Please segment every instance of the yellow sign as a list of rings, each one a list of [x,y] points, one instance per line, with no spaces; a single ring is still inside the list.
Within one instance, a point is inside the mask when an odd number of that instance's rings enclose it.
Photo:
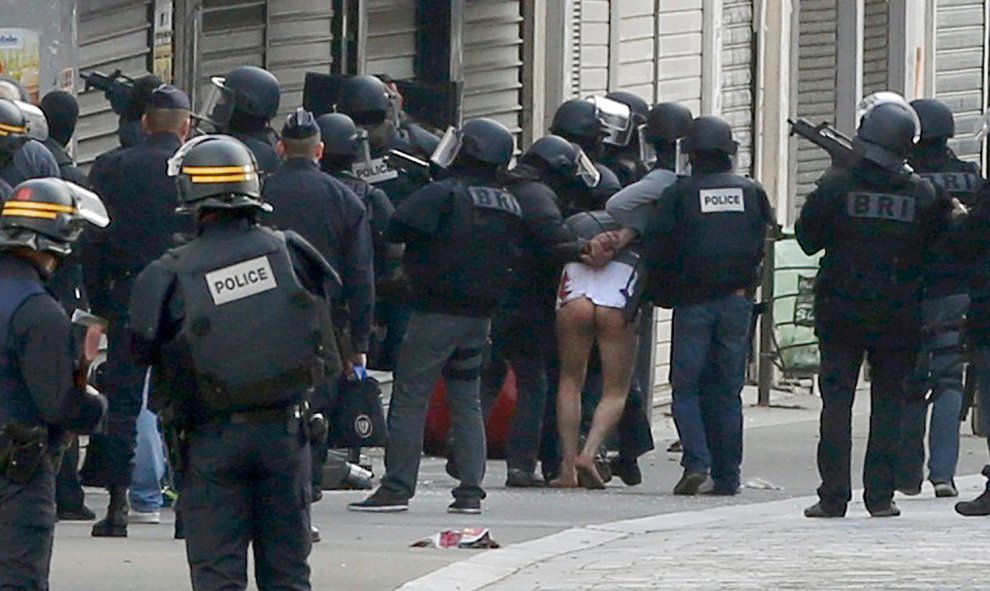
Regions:
[[[27,91],[32,102],[37,102],[39,98],[40,58],[40,49],[39,34],[35,31],[23,28],[0,28],[0,74],[13,78],[23,85]]]

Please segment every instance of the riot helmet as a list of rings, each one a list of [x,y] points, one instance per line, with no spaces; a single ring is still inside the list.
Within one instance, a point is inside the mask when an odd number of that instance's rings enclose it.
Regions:
[[[650,111],[647,116],[646,124],[640,127],[640,157],[643,162],[654,163],[666,152],[672,160],[661,164],[671,169],[681,171],[685,169],[685,164],[681,157],[681,141],[686,135],[693,121],[693,115],[689,108],[679,103],[673,102],[665,102],[656,104]]]
[[[18,100],[28,102],[29,96],[24,87],[20,82],[13,78],[4,75],[0,75],[0,98],[4,98],[12,100]]]
[[[686,153],[709,152],[720,152],[730,157],[735,155],[738,150],[738,143],[733,138],[731,126],[722,118],[715,116],[702,116],[693,120],[682,141],[682,147]]]
[[[179,196],[179,211],[198,211],[202,209],[257,209],[269,211],[271,207],[262,202],[258,167],[254,155],[243,143],[232,137],[224,135],[202,135],[187,142],[168,160],[168,176],[176,177]]]
[[[368,75],[362,75],[349,78],[342,83],[335,111],[349,116],[358,126],[377,126],[385,121],[392,106],[391,94],[385,83],[377,77]]]
[[[514,153],[514,138],[509,130],[499,122],[484,117],[467,121],[460,128],[450,127],[431,157],[431,161],[440,168],[447,169],[454,165],[495,169],[508,165]]]
[[[0,249],[24,247],[40,252],[47,252],[63,259],[71,253],[72,245],[79,237],[86,222],[102,229],[110,223],[109,215],[102,201],[95,193],[62,179],[51,177],[27,180],[17,185],[9,199],[4,202],[0,220]]]
[[[921,128],[920,142],[944,142],[955,135],[955,125],[953,113],[944,102],[934,99],[918,99],[909,103],[918,116]]]
[[[613,91],[605,95],[605,98],[613,100],[626,105],[630,108],[633,119],[633,124],[637,127],[647,122],[647,118],[650,110],[649,104],[641,97],[633,92],[625,91]]]
[[[584,99],[573,99],[563,103],[555,112],[550,129],[551,133],[579,144],[587,151],[597,152],[604,137],[608,134],[598,116],[598,109],[594,103]],[[593,153],[592,157],[598,155]]]
[[[854,149],[861,157],[891,171],[900,171],[920,136],[921,128],[917,113],[913,109],[900,95],[890,92],[872,94],[860,103],[860,124],[853,142]]]
[[[11,155],[28,139],[43,141],[48,137],[47,123],[44,113],[37,107],[26,102],[4,99],[0,99],[0,153]]]
[[[332,113],[323,115],[317,118],[316,122],[320,129],[325,146],[323,159],[328,168],[348,167],[356,161],[370,161],[367,131],[358,127],[350,117],[341,113]]]
[[[601,174],[580,147],[558,136],[548,135],[534,142],[522,156],[520,162],[534,167],[542,172],[548,172],[566,180],[579,179],[589,188],[597,186],[601,179]]]
[[[225,76],[212,77],[210,87],[201,109],[204,117],[220,129],[227,129],[234,118],[241,117],[266,122],[275,117],[278,111],[281,94],[278,79],[267,70],[254,66],[242,66],[233,69]]]

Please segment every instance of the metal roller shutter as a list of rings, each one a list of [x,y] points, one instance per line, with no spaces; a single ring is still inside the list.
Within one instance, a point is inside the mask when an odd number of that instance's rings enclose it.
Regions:
[[[658,101],[679,101],[686,105],[697,115],[701,113],[703,24],[704,20],[702,0],[661,0],[658,13],[660,34],[659,41],[659,58],[657,66]]]
[[[887,0],[867,0],[864,7],[863,95],[867,96],[875,92],[883,91],[889,89],[888,76],[888,5]]]
[[[982,150],[981,144],[971,139],[972,133],[978,125],[986,100],[986,77],[985,70],[986,56],[984,47],[987,31],[984,0],[939,0],[936,19],[935,96],[946,103],[953,111],[956,120],[957,138],[950,143],[962,159],[979,161]]]
[[[265,0],[244,0],[233,2],[229,0],[204,0],[202,7],[202,31],[200,39],[198,71],[198,81],[201,100],[211,77],[224,75],[233,68],[244,65],[252,65],[265,68],[265,50],[266,4]]]
[[[414,0],[369,0],[367,11],[367,51],[365,71],[370,74],[387,74],[396,79],[415,79],[414,63],[416,52],[416,4]]]
[[[818,124],[823,121],[834,122],[836,105],[836,59],[837,19],[836,0],[805,0],[801,2],[799,15],[798,86],[797,115]],[[814,187],[814,183],[830,165],[830,159],[824,151],[807,141],[797,140],[797,189],[791,219],[796,219],[796,215],[805,197]]]
[[[333,60],[332,51],[332,11],[331,0],[269,0],[267,37],[268,47],[266,58],[267,67],[279,80],[282,86],[281,112],[287,113],[301,104],[305,72],[330,73]]]
[[[90,0],[80,4],[78,31],[79,71],[86,72],[96,69],[108,74],[119,68],[125,75],[136,77],[152,72],[153,7],[151,1],[117,0]],[[117,146],[116,130],[117,119],[101,91],[82,92],[83,86],[79,83],[80,114],[76,135],[77,141],[76,156],[80,163],[88,164],[98,155]]]
[[[573,0],[572,11],[572,23],[571,96],[582,97],[605,94],[608,90],[610,38],[610,8],[608,0]]]
[[[620,10],[620,38],[618,83],[620,88],[636,93],[652,104],[654,98],[656,67],[655,59],[656,25],[654,7],[652,2],[640,0],[626,0],[617,4]]]
[[[517,134],[521,131],[522,97],[522,17],[520,0],[468,0],[465,7],[463,40],[464,95],[463,118],[488,117],[497,120]]]
[[[726,0],[723,7],[722,26],[722,116],[732,125],[734,136],[739,143],[739,150],[737,158],[737,173],[748,175],[752,171],[753,122],[754,118],[753,91],[753,57],[755,53],[753,29],[753,0]]]

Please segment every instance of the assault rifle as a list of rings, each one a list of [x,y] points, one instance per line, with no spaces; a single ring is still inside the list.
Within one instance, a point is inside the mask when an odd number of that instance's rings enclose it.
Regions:
[[[799,135],[826,151],[831,157],[833,166],[844,168],[852,167],[859,162],[860,156],[854,151],[851,139],[840,132],[826,122],[815,125],[803,118],[787,121],[790,126],[790,135]]]
[[[102,91],[109,102],[114,113],[121,115],[127,110],[132,99],[133,89],[133,79],[123,74],[119,68],[108,75],[95,70],[88,73],[79,73],[85,84],[85,91],[96,89]]]
[[[419,177],[426,180],[430,180],[435,177],[434,168],[431,163],[396,149],[391,149],[385,157],[387,164],[394,169],[403,171],[415,177]]]

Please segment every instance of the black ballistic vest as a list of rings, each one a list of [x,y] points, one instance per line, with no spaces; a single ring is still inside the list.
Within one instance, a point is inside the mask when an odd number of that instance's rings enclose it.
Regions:
[[[213,412],[220,413],[284,405],[300,401],[319,374],[322,330],[320,305],[326,305],[301,285],[293,269],[283,234],[260,227],[253,227],[246,231],[203,235],[188,244],[173,250],[164,260],[176,273],[185,313],[177,341],[191,359],[203,404]]]
[[[976,196],[983,187],[984,181],[979,172],[979,168],[973,163],[952,159],[936,167],[924,168],[919,166],[917,175],[929,181],[935,186],[942,189],[951,196],[955,197],[968,206],[974,205]]]
[[[757,267],[760,263],[767,221],[757,188],[751,181],[730,173],[718,173],[694,176],[687,179],[684,191],[679,194],[682,215],[677,228],[678,259],[676,265],[682,283],[693,283],[725,285],[747,285],[755,280]]]

